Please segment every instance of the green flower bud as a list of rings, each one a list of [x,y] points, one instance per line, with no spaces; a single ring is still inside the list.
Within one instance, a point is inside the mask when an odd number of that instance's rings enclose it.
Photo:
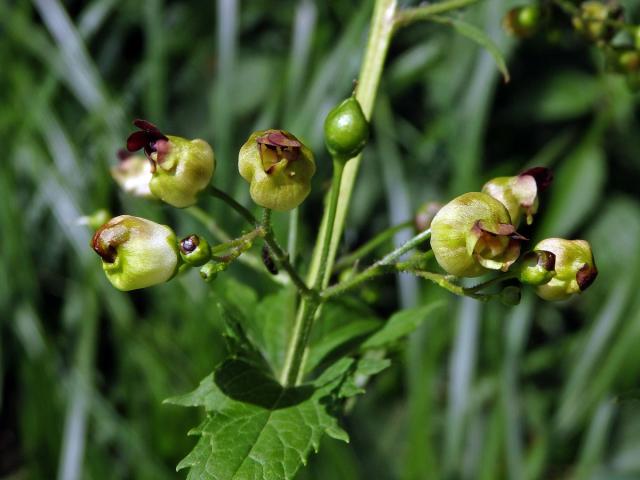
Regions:
[[[202,279],[206,282],[211,282],[217,278],[218,273],[223,271],[227,268],[227,264],[220,262],[214,261],[210,261],[202,266],[200,270],[200,275]]]
[[[92,247],[102,259],[102,266],[108,279],[117,289],[125,291],[139,289],[162,283],[168,280],[176,273],[178,265],[178,249],[174,232],[167,226],[158,224],[142,218],[126,215],[122,215],[112,219],[100,228],[95,234],[92,241]]]
[[[149,198],[155,198],[150,189],[149,184],[152,178],[152,165],[143,155],[132,155],[123,149],[118,152],[119,163],[110,169],[111,175],[123,191],[136,197]]]
[[[420,232],[424,231],[430,228],[433,219],[443,205],[438,202],[427,202],[420,207],[417,212],[414,218],[414,224],[417,231]]]
[[[509,306],[514,306],[519,304],[521,300],[522,290],[519,286],[512,285],[508,286],[501,290],[499,297],[502,304]]]
[[[614,72],[619,73],[628,74],[640,71],[640,52],[634,49],[626,49],[609,49],[606,56],[606,61],[608,69]]]
[[[191,235],[186,237],[180,241],[180,255],[184,262],[192,266],[202,266],[211,259],[211,250],[207,240],[197,235]]]
[[[85,216],[79,218],[77,223],[80,225],[86,225],[94,231],[98,229],[108,221],[112,217],[109,211],[105,209],[100,209],[89,215]]]
[[[546,300],[554,301],[567,299],[572,295],[586,290],[594,281],[598,273],[589,243],[583,240],[569,240],[557,238],[550,238],[539,242],[533,250],[537,252],[542,251],[552,252],[555,256],[555,269],[556,275],[547,283],[536,288],[537,295]]]
[[[551,170],[543,167],[534,167],[523,172],[516,176],[510,177],[499,177],[491,180],[483,186],[482,191],[490,195],[501,202],[507,209],[510,215],[513,225],[518,226],[523,215],[525,215],[527,224],[531,224],[533,220],[533,215],[538,211],[538,194],[549,186],[553,178]]]
[[[457,197],[444,206],[435,216],[431,225],[431,246],[438,264],[450,274],[462,277],[472,277],[479,276],[491,270],[499,270],[506,271],[518,258],[520,251],[520,240],[525,239],[515,231],[507,210],[503,204],[486,193],[470,192]]]
[[[555,268],[555,254],[548,251],[541,250],[539,251],[530,252],[524,256],[523,260],[519,266],[519,273],[518,277],[519,281],[525,284],[536,286],[546,284],[556,275]]]
[[[137,119],[134,124],[142,130],[132,133],[127,140],[127,149],[131,151],[144,150],[151,163],[152,178],[149,183],[150,190],[153,195],[163,201],[175,207],[182,208],[194,205],[197,201],[197,195],[209,185],[215,169],[215,161],[214,154],[208,143],[200,139],[189,140],[181,137],[163,135],[151,122]]]
[[[352,96],[335,107],[330,111],[325,120],[324,129],[325,143],[330,154],[335,158],[341,159],[345,161],[358,155],[364,147],[369,137],[369,124],[363,112],[360,104],[354,95]]]
[[[286,211],[294,208],[301,204],[308,195],[311,189],[311,179],[315,172],[315,164],[312,152],[294,136],[288,132],[274,129],[254,132],[240,149],[238,166],[240,174],[250,185],[250,195],[254,202],[263,207],[278,211]]]
[[[503,19],[502,23],[504,30],[509,34],[521,38],[529,37],[535,33],[539,28],[541,16],[541,8],[537,5],[530,5],[526,6],[516,7],[508,11]]]
[[[580,11],[572,18],[572,22],[575,29],[589,39],[593,41],[608,41],[614,36],[615,30],[611,25],[607,24],[607,20],[612,20],[620,17],[621,11],[618,7],[602,3],[599,1],[585,1],[580,6]]]

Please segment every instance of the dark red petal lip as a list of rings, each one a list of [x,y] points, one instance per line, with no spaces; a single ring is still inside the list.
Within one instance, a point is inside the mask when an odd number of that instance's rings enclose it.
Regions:
[[[576,280],[581,291],[586,290],[595,280],[598,274],[597,268],[595,266],[589,266],[588,264],[584,264],[582,268],[579,269],[576,275]]]

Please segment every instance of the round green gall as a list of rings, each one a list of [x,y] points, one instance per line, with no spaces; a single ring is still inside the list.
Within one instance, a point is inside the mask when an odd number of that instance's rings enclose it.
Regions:
[[[151,163],[152,178],[149,182],[149,189],[154,196],[171,205],[178,208],[183,208],[194,205],[197,201],[197,195],[209,185],[215,169],[215,159],[213,151],[207,142],[201,139],[189,140],[181,137],[165,135],[154,125],[147,121],[139,119],[133,122],[140,130],[131,134],[127,140],[127,149],[132,152],[143,149]]]
[[[165,282],[174,276],[178,268],[178,248],[175,233],[167,226],[158,224],[142,218],[126,215],[122,215],[112,219],[97,230],[92,240],[92,248],[101,257],[103,269],[109,281],[119,290],[126,291],[144,288]]]
[[[537,5],[527,5],[513,8],[509,10],[503,19],[502,23],[504,30],[509,34],[521,38],[525,38],[535,34],[540,25],[541,15],[541,8]]]
[[[332,157],[345,161],[358,155],[364,147],[369,137],[369,123],[366,118],[358,101],[355,96],[351,96],[332,109],[325,119],[324,128],[325,143],[328,150]]]
[[[538,197],[540,192],[544,191],[551,184],[553,177],[551,170],[544,167],[534,167],[523,172],[516,176],[508,177],[499,177],[491,180],[483,186],[482,191],[490,195],[499,201],[507,208],[513,225],[517,227],[524,215],[527,224],[531,224],[533,220],[533,215],[537,212],[539,203]]]
[[[548,251],[540,250],[527,253],[519,264],[518,278],[521,283],[529,285],[538,286],[548,283],[556,274],[555,269],[555,254]]]
[[[555,268],[556,275],[548,282],[535,288],[537,295],[546,300],[553,301],[564,300],[575,294],[580,293],[588,288],[596,278],[598,273],[589,243],[583,240],[569,240],[558,238],[549,238],[538,243],[534,248],[534,252],[547,251],[555,255]]]
[[[179,244],[180,255],[183,261],[189,265],[194,266],[202,266],[210,260],[211,256],[211,250],[208,242],[203,238],[196,235],[189,235],[181,240]]]
[[[240,150],[238,163],[239,173],[250,185],[250,195],[254,202],[262,207],[278,211],[288,211],[300,205],[310,193],[311,187],[311,181],[316,169],[312,152],[292,134],[282,130],[271,129],[252,133]]]
[[[486,193],[470,192],[455,198],[439,210],[431,224],[431,246],[438,264],[448,273],[460,277],[476,277],[493,270],[507,271],[518,258],[520,251],[520,241],[524,239],[515,230],[507,210],[503,204]]]

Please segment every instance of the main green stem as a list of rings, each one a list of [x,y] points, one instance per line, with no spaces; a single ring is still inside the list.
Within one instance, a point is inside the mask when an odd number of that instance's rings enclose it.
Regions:
[[[315,316],[320,304],[319,296],[309,296],[302,299],[298,312],[289,344],[281,377],[281,382],[285,385],[292,385],[296,383],[301,373],[305,351]],[[328,228],[322,230],[318,241],[321,246],[320,255],[320,269],[312,284],[313,291],[317,292],[323,287],[322,282],[325,275],[327,258],[329,254],[330,240],[332,236],[332,229],[335,218],[339,198],[340,186],[345,162],[341,159],[333,159],[333,177],[327,207]]]
[[[309,273],[309,284],[321,289],[328,284],[339,242],[360,160],[359,156],[350,160],[338,176],[335,168],[329,205],[324,214]],[[370,118],[383,69],[384,63],[393,32],[394,18],[397,6],[397,0],[376,0],[366,51],[358,82],[357,98],[367,118]],[[281,383],[286,386],[298,384],[302,376],[304,356],[310,331],[320,303],[318,299],[307,299],[303,298],[299,307],[293,333],[290,339],[284,366],[281,376]]]

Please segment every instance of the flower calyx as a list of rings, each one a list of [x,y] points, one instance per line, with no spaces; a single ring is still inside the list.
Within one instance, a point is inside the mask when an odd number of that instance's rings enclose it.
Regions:
[[[537,212],[539,205],[539,194],[550,186],[553,179],[553,174],[551,170],[545,167],[535,167],[526,170],[515,176],[509,177],[501,177],[495,178],[489,181],[483,186],[482,191],[490,195],[501,202],[507,209],[510,215],[513,225],[518,226],[523,216],[526,217],[526,222],[529,226],[533,221],[533,216]]]
[[[145,120],[138,119],[133,122],[140,130],[133,133],[127,138],[127,149],[131,152],[143,149],[151,164],[151,171],[152,177],[149,183],[149,189],[154,196],[167,203],[178,208],[183,208],[193,205],[197,202],[197,195],[208,186],[215,170],[215,159],[213,151],[207,142],[201,139],[189,140],[178,136],[165,135],[153,124]]]
[[[211,249],[209,243],[203,238],[197,235],[193,234],[182,239],[179,243],[180,256],[184,262],[192,266],[202,266],[211,259]]]
[[[546,300],[564,300],[587,289],[596,279],[598,272],[593,256],[590,244],[584,240],[570,240],[558,238],[549,238],[538,243],[534,248],[534,252],[547,251],[555,255],[555,276],[548,282],[537,287],[536,292],[540,297]]]
[[[431,224],[431,246],[437,261],[442,268],[450,274],[462,277],[476,277],[493,270],[507,271],[520,255],[520,244],[525,238],[518,233],[513,225],[506,207],[500,202],[486,193],[478,192],[470,192],[455,198],[439,210]]]
[[[316,169],[313,155],[309,149],[291,133],[276,129],[253,132],[240,149],[238,163],[239,173],[250,185],[250,194],[254,202],[263,207],[278,211],[286,211],[296,207],[307,197],[311,189],[311,181]]]
[[[122,215],[112,219],[97,230],[92,239],[92,248],[101,257],[103,269],[108,279],[117,289],[126,291],[149,287],[169,280],[177,272],[178,264],[178,249],[174,232],[168,227],[142,218],[126,215]]]

